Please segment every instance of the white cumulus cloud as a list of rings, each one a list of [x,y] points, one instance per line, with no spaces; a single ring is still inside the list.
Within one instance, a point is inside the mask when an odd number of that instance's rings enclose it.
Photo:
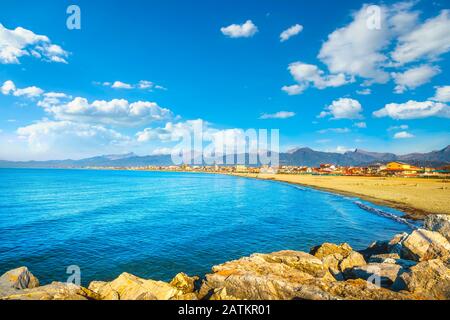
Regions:
[[[86,99],[81,97],[78,97],[66,103],[50,105],[42,105],[48,113],[52,114],[57,120],[64,120],[120,126],[134,126],[143,125],[158,121],[166,121],[172,119],[173,113],[168,109],[160,107],[156,102],[140,101],[131,103],[124,99],[114,99],[109,101],[97,100],[90,102]]]
[[[299,34],[303,29],[303,26],[299,24],[296,24],[285,30],[280,34],[280,41],[282,42],[286,41],[292,37]]]
[[[269,114],[265,113],[260,116],[260,119],[285,119],[293,117],[296,115],[295,112],[285,111],[281,111],[271,114]]]
[[[392,76],[396,85],[395,89],[395,93],[403,93],[407,90],[416,88],[420,86],[429,82],[433,77],[441,72],[441,71],[438,67],[429,65],[423,65],[411,68],[402,73],[392,73]]]
[[[32,86],[24,88],[17,88],[14,82],[10,80],[6,80],[8,81],[5,81],[0,89],[1,93],[5,95],[9,95],[11,94],[17,97],[22,97],[32,98],[40,96],[45,92],[42,89],[35,86]]]
[[[422,24],[415,27],[412,31],[401,36],[398,41],[398,45],[392,53],[392,57],[398,64],[403,64],[415,61],[422,58],[435,59],[450,50],[450,10],[442,10],[440,14],[436,17],[429,19]]]
[[[340,99],[333,101],[332,104],[325,108],[325,111],[322,111],[319,115],[320,119],[327,116],[332,116],[332,119],[359,119],[363,118],[362,113],[363,109],[359,101],[353,99],[347,98],[340,98]]]
[[[94,82],[94,84],[113,88],[114,89],[122,89],[129,90],[133,89],[146,90],[152,91],[152,89],[164,90],[168,90],[166,88],[160,85],[156,85],[154,82],[146,80],[141,80],[137,83],[133,84],[116,80],[118,81],[110,82],[109,81],[103,82]]]
[[[115,81],[111,86],[112,88],[117,89],[132,89],[133,87],[133,86],[127,83],[126,83],[119,81]]]
[[[432,100],[440,102],[450,102],[450,86],[438,86],[440,87],[436,87],[436,92],[434,97],[430,99]]]
[[[365,89],[357,90],[356,92],[357,94],[362,95],[370,95],[372,92],[370,88],[363,88]]]
[[[390,76],[386,69],[399,66],[422,59],[434,60],[444,53],[450,51],[450,29],[449,10],[444,10],[437,16],[420,23],[419,18],[420,12],[413,10],[415,2],[405,2],[388,5],[375,6],[379,12],[379,28],[375,27],[370,28],[368,24],[375,14],[373,10],[374,6],[365,5],[352,15],[352,22],[345,26],[331,33],[319,52],[318,58],[327,65],[331,73],[343,73],[363,78],[366,84],[379,83],[385,83],[389,81]],[[399,85],[398,91],[404,90]]]
[[[367,128],[367,126],[366,122],[358,122],[354,124],[355,127],[363,129],[363,128]]]
[[[27,126],[18,128],[17,133],[19,137],[27,142],[30,149],[33,153],[59,152],[58,156],[67,156],[67,154],[94,154],[104,149],[109,150],[111,147],[124,145],[130,142],[129,137],[125,136],[118,132],[101,126],[82,123],[76,123],[68,121],[55,121],[43,120]]]
[[[5,64],[19,64],[22,57],[26,56],[30,56],[51,62],[67,63],[66,58],[70,54],[58,45],[52,43],[48,37],[44,35],[38,35],[31,31],[21,27],[18,27],[14,30],[6,28],[0,23],[0,63]]]
[[[402,139],[413,138],[414,136],[414,135],[405,131],[402,131],[397,133],[394,136],[395,139]]]
[[[373,115],[376,117],[389,117],[400,120],[407,119],[417,119],[431,117],[439,117],[450,118],[450,107],[447,105],[442,103],[430,101],[418,102],[413,100],[407,101],[409,102],[399,104],[393,103],[388,104],[383,108],[374,112]]]
[[[307,87],[307,85],[303,85],[295,84],[297,85],[284,86],[282,87],[282,91],[286,92],[289,95],[298,95],[302,93]]]
[[[247,20],[245,23],[238,25],[240,24],[233,24],[226,27],[221,27],[221,31],[224,35],[229,37],[232,38],[239,38],[243,37],[246,38],[251,37],[257,33],[258,32],[258,28],[257,27],[251,20]]]
[[[343,73],[370,79],[375,82],[383,83],[388,81],[389,77],[388,73],[382,70],[381,66],[386,62],[387,58],[381,51],[388,45],[390,36],[389,29],[385,27],[378,30],[370,30],[366,25],[371,13],[367,10],[368,6],[364,5],[360,10],[353,15],[353,21],[346,26],[336,30],[328,36],[328,40],[323,44],[318,56],[319,59],[326,64],[332,73]],[[387,26],[387,9],[381,6],[381,25]]]
[[[324,89],[328,87],[338,87],[353,81],[352,78],[346,77],[344,73],[326,75],[324,71],[320,70],[316,65],[308,64],[300,62],[294,62],[289,65],[288,69],[293,77],[298,83],[297,85],[285,86],[281,89],[291,95],[299,94],[303,92],[307,87],[311,85],[319,89]]]

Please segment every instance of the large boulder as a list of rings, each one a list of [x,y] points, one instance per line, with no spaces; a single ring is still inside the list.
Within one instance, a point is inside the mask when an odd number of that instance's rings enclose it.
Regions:
[[[212,293],[209,297],[209,300],[215,301],[216,300],[223,300],[227,301],[234,300],[239,300],[239,299],[228,294],[226,288],[216,288],[218,289],[214,289]]]
[[[187,274],[183,273],[179,273],[173,278],[169,284],[177,288],[186,294],[189,293],[193,293],[195,289],[195,282],[199,280],[199,276],[189,277]]]
[[[148,280],[137,277],[128,273],[123,273],[117,278],[110,282],[105,282],[95,281],[90,283],[89,289],[98,294],[102,300],[194,300],[198,297],[193,292],[193,283],[196,279],[188,279],[188,277],[184,275],[179,275],[172,281],[173,285],[162,281]]]
[[[363,266],[367,263],[366,262],[364,258],[360,253],[353,251],[346,257],[340,262],[339,267],[342,272],[344,272],[348,269],[359,266]]]
[[[304,252],[294,251],[281,251],[270,254],[256,254],[252,256],[255,258],[259,257],[270,263],[275,263],[284,265],[288,266],[312,276],[319,278],[323,278],[329,275],[327,270],[324,266],[321,260],[309,254]]]
[[[358,266],[362,266],[366,264],[366,262],[363,255],[353,250],[350,245],[346,244],[346,243],[338,245],[330,243],[325,243],[311,249],[310,253],[321,260],[324,266],[329,269],[330,273],[338,280],[343,280],[343,276],[342,273],[351,268]]]
[[[260,300],[284,300],[297,299],[320,300],[351,299],[413,299],[409,294],[389,291],[375,286],[362,280],[337,281],[329,274],[326,266],[317,258],[303,252],[289,251],[283,251],[278,253],[266,254],[258,254],[232,261],[213,267],[213,273],[207,275],[200,291],[200,297],[212,299],[237,299]],[[324,259],[333,254],[329,252],[329,255],[324,255]]]
[[[353,250],[351,246],[349,244],[345,243],[338,245],[331,243],[324,243],[324,244],[317,246],[313,247],[310,251],[310,254],[313,255],[318,258],[321,259],[327,256],[336,254],[340,254],[343,256],[348,256]]]
[[[446,238],[439,233],[423,229],[418,229],[413,232],[402,242],[401,255],[403,258],[416,261],[424,261],[439,258],[444,260],[450,258],[450,244]]]
[[[96,300],[100,298],[99,296],[90,290],[70,283],[53,282],[53,283],[48,285],[29,289],[18,290],[11,294],[4,296],[0,297],[0,299],[5,300]]]
[[[434,215],[432,214],[427,216],[424,223],[424,227],[429,230],[432,231],[438,232],[443,235],[446,239],[450,241],[450,215]]]
[[[362,279],[353,279],[355,280],[340,281],[332,283],[329,283],[327,287],[323,289],[330,294],[340,298],[338,299],[353,300],[415,300],[422,299],[422,296],[416,294],[412,294],[408,292],[395,292],[378,286],[372,283]]]
[[[404,259],[401,259],[399,254],[395,253],[389,253],[387,254],[380,254],[374,255],[369,257],[369,263],[376,263],[391,264],[395,264],[400,266],[404,269],[408,269],[413,266],[417,264],[417,261],[408,260]]]
[[[388,243],[388,252],[390,253],[394,253],[401,254],[401,253],[403,246],[404,241],[408,238],[409,234],[405,232],[405,233],[398,234],[393,237]]]
[[[450,299],[450,270],[445,263],[438,259],[424,261],[419,263],[408,271],[401,274],[394,283],[392,287],[395,290],[407,290],[413,293],[421,295],[429,299],[443,299],[447,300]]]
[[[22,267],[15,269],[11,270],[3,274],[0,278],[0,296],[11,294],[18,290],[29,288],[34,288],[39,286],[39,282],[37,278],[29,271],[27,267]]]
[[[399,254],[401,250],[402,246],[402,242],[408,237],[408,233],[402,233],[394,236],[391,240],[383,241],[376,241],[372,243],[369,247],[359,252],[364,255],[364,257],[368,258],[374,255],[386,254],[390,254],[395,253]]]
[[[402,267],[396,264],[388,263],[370,263],[363,266],[355,267],[346,271],[344,276],[348,279],[362,279],[370,282],[374,284],[385,288],[389,288],[396,280],[399,274],[403,271]]]

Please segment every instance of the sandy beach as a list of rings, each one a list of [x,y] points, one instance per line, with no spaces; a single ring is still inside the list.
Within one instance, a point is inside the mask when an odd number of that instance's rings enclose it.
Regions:
[[[450,214],[450,181],[441,179],[402,178],[388,177],[368,177],[346,176],[323,176],[279,174],[275,175],[263,174],[236,174],[237,176],[287,182],[348,195],[354,195],[378,204],[389,206],[403,211],[409,218],[416,219],[421,219],[428,214]]]

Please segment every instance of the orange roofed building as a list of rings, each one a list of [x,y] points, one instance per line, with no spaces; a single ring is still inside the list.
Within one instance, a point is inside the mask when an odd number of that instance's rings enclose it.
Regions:
[[[391,162],[387,164],[385,169],[381,171],[387,174],[391,174],[398,175],[398,174],[403,175],[415,175],[422,170],[421,168],[405,163],[395,161],[397,162]]]

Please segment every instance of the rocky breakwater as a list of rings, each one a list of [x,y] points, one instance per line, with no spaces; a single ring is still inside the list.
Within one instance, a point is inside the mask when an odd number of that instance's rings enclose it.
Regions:
[[[0,277],[0,299],[11,299],[118,300],[190,300],[205,299],[214,300],[307,299],[320,300],[329,299],[338,300],[345,299],[368,300],[450,299],[450,216],[429,216],[425,222],[424,229],[397,235],[390,240],[375,242],[366,249],[358,252],[352,249],[350,245],[325,243],[311,249],[309,253],[296,251],[282,251],[269,254],[256,254],[212,267],[212,273],[206,275],[201,282],[198,277],[190,277],[183,273],[177,274],[171,282],[165,282],[139,278],[128,273],[124,273],[111,282],[94,281],[86,288],[70,284],[56,282],[43,286],[39,286],[39,281],[24,267],[9,271]]]

